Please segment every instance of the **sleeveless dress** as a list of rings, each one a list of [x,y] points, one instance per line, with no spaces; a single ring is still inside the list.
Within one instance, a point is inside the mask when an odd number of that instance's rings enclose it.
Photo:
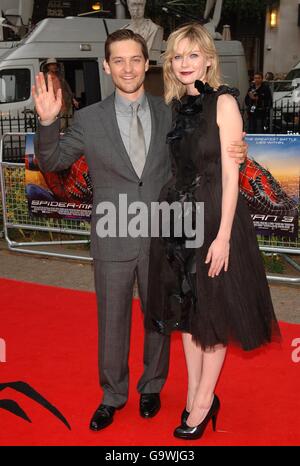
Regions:
[[[212,278],[208,276],[209,264],[204,264],[208,250],[217,235],[221,219],[222,187],[221,152],[219,132],[216,118],[217,100],[220,95],[226,93],[237,96],[239,91],[222,85],[217,91],[197,80],[195,85],[201,94],[196,96],[186,96],[179,102],[173,102],[173,130],[166,136],[170,149],[173,175],[170,181],[162,188],[158,202],[168,203],[189,201],[195,210],[196,202],[204,202],[204,241],[201,247],[187,249],[185,236],[178,237],[172,229],[176,222],[176,213],[170,219],[171,231],[168,237],[162,234],[162,226],[160,225],[160,236],[151,238],[147,306],[145,314],[145,327],[149,330],[155,330],[163,334],[170,334],[174,329],[190,333],[194,341],[204,349],[208,349],[218,344],[226,345],[230,342],[235,342],[245,350],[251,350],[269,342],[280,334],[272,303],[263,263],[260,253],[252,220],[245,199],[239,194],[231,233],[229,263],[228,271]]]

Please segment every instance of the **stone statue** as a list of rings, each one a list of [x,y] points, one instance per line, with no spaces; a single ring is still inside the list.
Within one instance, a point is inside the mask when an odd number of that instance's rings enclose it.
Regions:
[[[146,4],[146,0],[127,0],[127,4],[129,12],[131,17],[131,21],[124,28],[130,29],[135,32],[139,34],[146,40],[149,52],[156,51],[160,53],[162,48],[163,34],[163,28],[155,23],[150,19],[146,19],[144,16],[145,8]]]
[[[207,0],[204,15],[204,19],[208,19],[208,18],[213,7],[214,7],[214,10],[212,18],[203,26],[209,31],[213,38],[218,40],[222,40],[222,35],[215,30],[218,26],[220,21],[221,15],[222,10],[223,0]]]

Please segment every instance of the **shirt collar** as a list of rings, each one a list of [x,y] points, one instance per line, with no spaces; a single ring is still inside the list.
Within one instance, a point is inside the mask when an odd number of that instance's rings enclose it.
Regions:
[[[116,91],[115,94],[115,105],[116,111],[120,112],[121,113],[127,113],[127,115],[130,111],[130,106],[132,102],[128,99],[122,96]],[[142,110],[146,110],[147,106],[147,98],[145,92],[137,99],[137,101],[140,105]]]

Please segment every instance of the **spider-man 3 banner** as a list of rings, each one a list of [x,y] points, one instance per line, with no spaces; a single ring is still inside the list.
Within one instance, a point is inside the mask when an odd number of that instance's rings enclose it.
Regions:
[[[298,222],[300,174],[300,135],[248,135],[246,139],[249,145],[249,158],[241,168],[240,175],[241,191],[250,208],[255,228],[258,234],[267,235],[273,235],[297,239],[299,232]],[[92,204],[92,188],[87,165],[83,156],[68,169],[58,173],[41,173],[34,154],[33,135],[26,135],[26,191],[30,213],[36,215],[59,218],[90,220]]]
[[[25,160],[25,186],[30,214],[46,217],[71,219],[76,220],[90,220],[92,205],[92,187],[87,165],[84,156],[80,157],[69,169],[63,171],[57,172],[42,173],[39,168],[37,160],[34,153],[34,135],[26,135]]]
[[[294,239],[298,239],[299,229],[299,216],[300,158],[300,135],[248,135],[246,139],[249,146],[249,159],[241,168],[240,176],[241,186],[241,192],[247,201],[250,208],[255,228],[258,234],[279,236]]]

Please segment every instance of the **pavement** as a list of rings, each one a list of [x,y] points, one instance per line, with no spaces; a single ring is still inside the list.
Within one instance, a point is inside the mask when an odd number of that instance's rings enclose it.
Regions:
[[[93,270],[93,265],[91,261],[80,260],[76,260],[27,254],[17,252],[9,250],[5,241],[0,239],[0,277],[66,288],[79,290],[94,291]],[[300,285],[286,285],[270,283],[270,288],[274,306],[277,317],[281,321],[300,324]],[[73,251],[65,247],[65,251],[69,253],[80,253],[81,257],[89,258],[88,248],[84,247],[78,251]],[[56,250],[62,250],[63,246],[56,246]],[[137,287],[135,287],[134,296],[138,295]]]

